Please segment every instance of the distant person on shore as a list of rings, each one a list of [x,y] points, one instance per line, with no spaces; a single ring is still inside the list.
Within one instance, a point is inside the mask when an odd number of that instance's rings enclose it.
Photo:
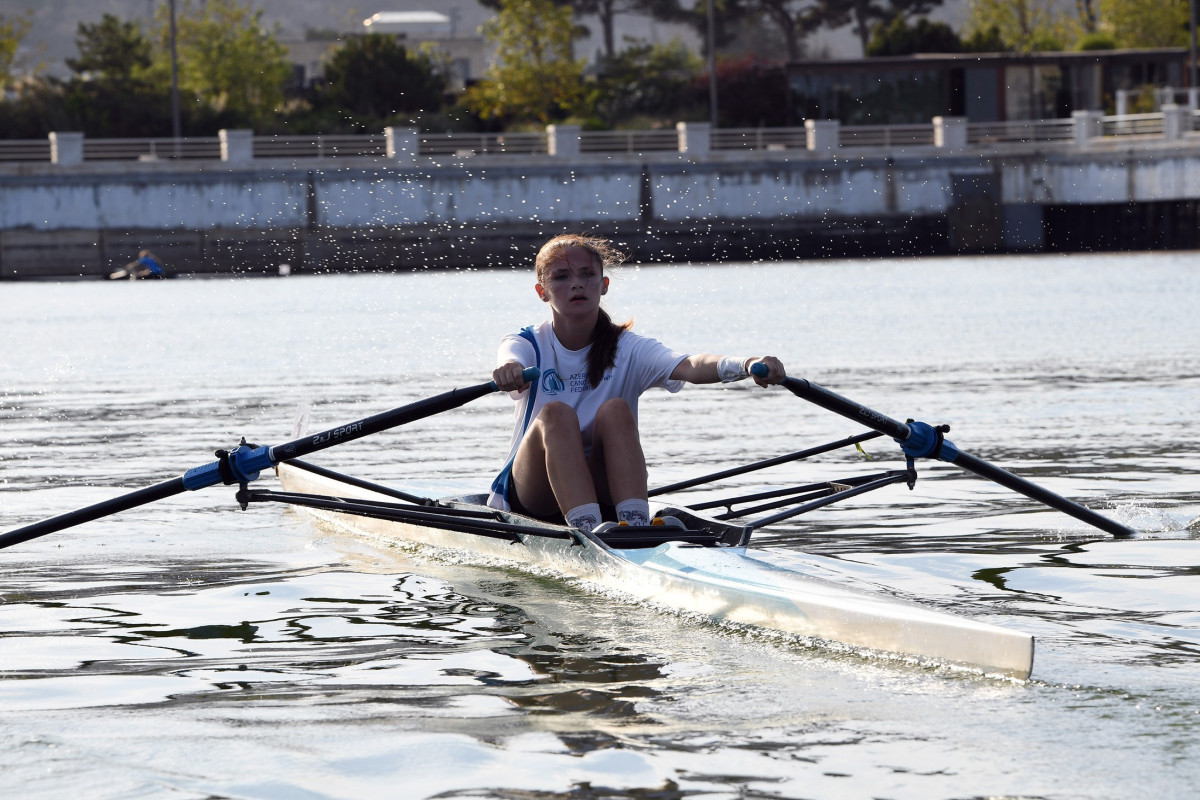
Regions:
[[[539,250],[535,262],[537,295],[550,306],[551,319],[503,338],[493,376],[498,388],[510,392],[517,401],[516,424],[506,465],[493,483],[488,505],[546,519],[564,519],[573,527],[590,531],[605,518],[630,525],[650,525],[646,467],[637,425],[637,399],[651,386],[678,392],[685,383],[731,382],[748,378],[751,364],[761,362],[769,369],[765,379],[754,378],[760,386],[780,383],[786,374],[783,364],[774,356],[746,357],[678,354],[655,340],[631,332],[632,322],[616,325],[599,304],[609,287],[608,271],[626,258],[605,239],[580,234],[554,237]],[[542,371],[536,383],[525,384],[521,376],[523,368],[536,366]]]
[[[129,263],[125,267],[110,274],[108,279],[160,279],[168,277],[161,264],[151,251],[144,249],[139,252],[137,260]]]

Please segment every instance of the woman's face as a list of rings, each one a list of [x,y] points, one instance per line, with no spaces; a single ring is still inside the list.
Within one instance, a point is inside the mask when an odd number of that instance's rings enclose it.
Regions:
[[[550,258],[542,271],[536,290],[543,301],[548,302],[557,315],[570,316],[590,314],[598,310],[601,296],[607,292],[608,278],[603,275],[599,257],[583,247],[573,246],[560,249]]]

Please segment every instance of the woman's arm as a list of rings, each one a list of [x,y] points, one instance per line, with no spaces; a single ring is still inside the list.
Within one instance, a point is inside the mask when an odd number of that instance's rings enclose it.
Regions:
[[[675,367],[670,376],[674,380],[681,380],[691,383],[702,384],[740,380],[749,376],[749,369],[752,364],[761,362],[768,367],[768,375],[764,380],[754,376],[755,382],[762,386],[781,383],[786,374],[783,364],[775,356],[749,357],[733,357],[710,354],[697,354],[688,356]]]

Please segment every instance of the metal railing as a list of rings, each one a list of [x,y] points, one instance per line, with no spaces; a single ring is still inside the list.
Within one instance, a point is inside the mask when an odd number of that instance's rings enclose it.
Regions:
[[[1162,136],[1164,131],[1164,116],[1161,112],[1115,116],[1107,116],[1102,118],[1102,130],[1104,136]]]
[[[757,150],[806,149],[806,129],[802,128],[742,128],[718,129],[711,132],[711,145],[714,150],[740,150],[744,149]]]
[[[296,136],[254,136],[253,149],[255,158],[323,158],[385,156],[387,147],[385,134],[380,133],[361,135],[323,135],[314,137]]]
[[[968,124],[968,142],[974,144],[1015,143],[1055,142],[1073,140],[1075,135],[1074,123],[1073,119],[1055,119],[1049,120],[1010,121]]]
[[[664,130],[638,130],[592,131],[580,132],[580,151],[586,153],[623,153],[632,154],[657,151],[679,151],[679,135],[673,128]]]
[[[906,124],[904,125],[869,126],[844,126],[839,128],[839,146],[846,147],[894,148],[900,147],[931,146],[935,143],[933,126],[929,124]]]
[[[167,137],[142,139],[85,139],[83,143],[83,156],[85,161],[147,161],[172,159],[193,160],[219,160],[221,156],[220,140],[216,137],[194,137],[175,139]]]
[[[37,140],[0,140],[0,162],[10,161],[15,162],[34,162],[51,160],[51,147],[48,139],[39,139]]]
[[[282,136],[262,135],[253,137],[254,159],[382,158],[387,156],[387,136],[378,133],[358,135]],[[116,139],[83,139],[84,161],[221,160],[221,137]],[[541,132],[511,133],[419,133],[419,156],[540,155],[548,154],[548,134]],[[1070,143],[1076,135],[1074,119],[968,123],[967,142],[975,146]],[[680,139],[676,129],[653,130],[584,131],[579,134],[579,151],[586,154],[619,153],[678,152]],[[802,127],[782,128],[719,128],[710,131],[710,148],[716,151],[774,150],[804,150],[807,146],[807,130]],[[839,148],[901,149],[907,147],[928,147],[934,144],[933,124],[838,127]],[[1163,137],[1166,129],[1163,113],[1100,117],[1101,137]],[[48,162],[52,156],[48,139],[31,140],[0,140],[0,162]],[[1200,111],[1188,114],[1187,132],[1200,128]]]
[[[419,155],[428,156],[463,156],[489,154],[521,154],[530,155],[547,153],[547,139],[545,133],[508,133],[494,134],[452,133],[421,133],[419,139]]]

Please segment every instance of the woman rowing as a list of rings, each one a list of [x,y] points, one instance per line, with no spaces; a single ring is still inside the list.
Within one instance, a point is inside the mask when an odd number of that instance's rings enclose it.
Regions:
[[[503,338],[493,378],[498,389],[515,394],[517,422],[507,464],[494,482],[488,505],[547,519],[562,517],[573,527],[589,531],[602,521],[601,504],[611,507],[618,523],[649,525],[646,466],[637,428],[637,401],[642,393],[653,386],[677,393],[685,382],[699,384],[743,380],[754,362],[766,364],[768,375],[754,380],[761,386],[781,382],[786,375],[781,361],[771,356],[748,358],[677,354],[658,342],[631,332],[632,322],[617,326],[599,304],[610,283],[606,271],[625,259],[606,239],[582,235],[561,235],[544,244],[536,258],[536,293],[550,306],[551,320]],[[542,372],[536,384],[525,385],[521,370],[536,365]]]

